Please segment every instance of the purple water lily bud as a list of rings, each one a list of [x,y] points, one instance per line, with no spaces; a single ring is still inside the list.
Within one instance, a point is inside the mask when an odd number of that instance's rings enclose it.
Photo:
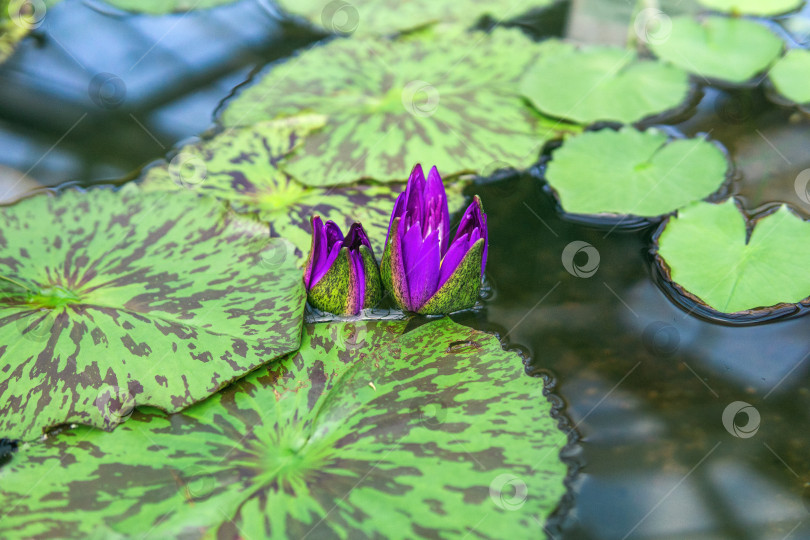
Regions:
[[[426,181],[420,165],[416,165],[408,180],[406,189],[396,200],[389,225],[388,235],[380,269],[383,285],[402,309],[423,314],[442,314],[472,307],[477,300],[486,263],[488,248],[486,217],[480,199],[476,196],[463,215],[453,240],[449,241],[449,214],[445,189],[436,167],[431,168]]]
[[[308,294],[308,300],[313,307],[339,315],[355,315],[362,309],[376,306],[382,295],[379,271],[374,253],[361,223],[354,223],[345,238],[337,224],[330,220],[324,224],[319,216],[314,216],[311,220],[313,232],[310,255],[307,261],[303,280]]]

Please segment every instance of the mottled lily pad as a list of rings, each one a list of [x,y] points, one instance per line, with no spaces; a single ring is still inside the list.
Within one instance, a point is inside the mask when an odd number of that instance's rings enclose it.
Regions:
[[[737,15],[774,16],[783,14],[797,9],[804,4],[804,0],[698,0],[699,3],[705,7],[716,11],[730,13]]]
[[[780,96],[793,103],[800,105],[810,105],[810,51],[801,49],[794,49],[787,52],[771,69],[769,73],[770,80],[775,90]]]
[[[195,10],[207,9],[234,2],[236,0],[103,0],[104,2],[122,10],[134,12],[141,12],[155,15],[184,12]]]
[[[601,121],[631,123],[670,112],[685,105],[691,93],[691,87],[688,75],[680,68],[650,60],[641,60],[634,51],[606,46],[577,47],[572,44],[556,41],[547,41],[541,45],[542,54],[536,63],[528,70],[521,83],[521,91],[540,111],[551,116],[585,124]]]
[[[558,124],[545,125],[517,93],[518,79],[536,56],[538,46],[517,30],[498,29],[491,34],[473,33],[454,36],[419,35],[400,40],[364,39],[335,39],[276,66],[228,103],[220,119],[226,127],[238,126],[310,112],[328,116],[326,126],[307,137],[303,144],[280,166],[300,182],[315,186],[339,185],[368,178],[383,182],[398,181],[417,163],[436,165],[444,178],[488,170],[496,163],[521,169],[534,163],[545,140],[558,136],[566,127]]]
[[[673,18],[671,34],[668,39],[649,42],[649,47],[659,58],[682,68],[704,81],[715,81],[733,85],[737,85],[749,82],[768,68],[779,57],[784,43],[770,30],[762,24],[748,19],[711,16],[699,21],[687,16]]]
[[[459,0],[451,2],[439,2],[432,0],[411,0],[407,2],[396,2],[389,0],[354,0],[350,2],[343,0],[280,0],[279,4],[282,9],[294,15],[300,16],[327,32],[331,33],[361,35],[388,35],[419,28],[435,23],[453,24],[470,28],[484,16],[489,16],[497,20],[510,20],[524,13],[546,7],[552,4],[554,0],[533,0],[519,4],[509,0]]]
[[[297,348],[306,299],[289,242],[269,238],[265,224],[232,213],[216,200],[183,193],[142,194],[134,185],[121,189],[67,190],[57,196],[42,193],[0,210],[0,403],[0,435],[16,439],[33,439],[45,429],[69,421],[110,429],[125,419],[126,411],[137,405],[151,405],[174,412],[210,395],[232,380]]]
[[[783,205],[749,221],[736,205],[735,200],[729,199],[721,204],[697,203],[679,211],[677,217],[671,217],[656,237],[658,263],[666,279],[672,282],[684,298],[698,305],[742,322],[758,318],[773,318],[775,311],[783,315],[796,314],[799,309],[798,304],[806,301],[810,293],[810,279],[806,270],[810,265],[810,225]]]
[[[303,115],[272,121],[260,122],[249,127],[228,129],[211,139],[184,146],[170,162],[154,166],[146,172],[143,182],[144,190],[194,190],[206,193],[227,201],[239,212],[254,212],[261,220],[269,222],[272,235],[289,239],[297,248],[296,253],[300,261],[310,250],[311,236],[310,216],[317,214],[326,220],[332,219],[346,231],[355,220],[363,224],[377,257],[381,256],[386,237],[390,215],[397,195],[404,189],[404,183],[380,184],[370,182],[324,188],[306,186],[294,180],[278,168],[278,163],[292,150],[302,143],[306,134],[324,125],[325,117],[317,115]],[[447,187],[450,212],[456,212],[463,207],[465,199],[461,193],[465,183],[457,182]],[[410,170],[402,170],[401,177],[405,180]]]
[[[717,191],[727,179],[729,164],[727,157],[719,146],[702,138],[682,138],[672,139],[665,133],[656,129],[641,131],[628,126],[618,131],[607,129],[589,132],[568,140],[553,154],[544,176],[555,192],[565,213],[609,215],[623,222],[629,216],[652,218],[664,215],[695,201],[700,200]]]
[[[541,380],[525,376],[520,356],[503,350],[495,337],[441,319],[402,335],[406,323],[397,320],[306,326],[301,351],[273,367],[261,369],[211,399],[174,415],[139,410],[113,433],[76,428],[18,453],[0,472],[0,504],[5,509],[0,531],[3,536],[105,537],[176,538],[188,536],[218,538],[369,538],[460,537],[474,529],[476,538],[513,538],[535,536],[565,492],[566,467],[558,456],[568,437],[555,426]]]

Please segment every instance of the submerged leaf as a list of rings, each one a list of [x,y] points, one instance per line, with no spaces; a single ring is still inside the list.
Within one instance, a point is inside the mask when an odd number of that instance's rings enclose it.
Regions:
[[[672,281],[681,292],[721,314],[732,314],[752,310],[747,315],[755,317],[780,304],[795,304],[805,301],[810,295],[810,279],[806,270],[810,265],[810,224],[800,218],[785,206],[780,206],[776,211],[755,220],[749,238],[747,218],[740,212],[732,198],[720,204],[698,203],[678,211],[677,217],[671,217],[657,237],[657,258],[666,278]]]
[[[516,4],[511,0],[457,0],[449,2],[440,2],[433,0],[410,0],[406,2],[396,2],[389,0],[354,0],[350,2],[339,0],[279,0],[280,7],[292,14],[300,16],[329,33],[360,35],[388,35],[423,27],[437,22],[471,27],[484,16],[489,16],[499,21],[509,20],[529,11],[536,10],[553,4],[555,0],[532,0],[526,3]]]
[[[517,93],[518,79],[536,56],[539,47],[517,30],[498,29],[491,34],[475,33],[438,37],[429,33],[393,41],[380,39],[336,39],[273,67],[269,72],[228,102],[220,121],[230,127],[310,112],[328,116],[326,126],[307,137],[303,144],[280,166],[294,178],[310,186],[342,185],[358,180],[401,181],[415,163],[434,163],[445,178],[463,173],[490,170],[495,163],[503,167],[525,168],[537,160],[543,141],[559,136],[565,125],[542,126],[542,119],[526,105]]]
[[[660,115],[685,105],[691,89],[688,75],[679,68],[648,60],[639,59],[635,51],[605,46],[576,47],[572,44],[556,41],[546,41],[541,46],[542,54],[537,62],[529,68],[521,83],[521,91],[540,111],[551,116],[585,124],[601,121],[633,123],[655,115]]]
[[[662,131],[653,128],[642,132],[626,126],[619,131],[608,129],[585,133],[569,140],[553,154],[544,176],[555,192],[564,211],[571,214],[613,214],[618,218],[629,216],[652,218],[666,214],[695,201],[703,199],[718,190],[727,179],[729,163],[725,154],[718,146],[702,138],[690,139],[671,139]]]
[[[769,76],[775,90],[783,97],[790,101],[799,105],[805,105],[810,104],[810,51],[802,49],[792,49],[771,68]]]
[[[525,376],[520,357],[503,349],[495,337],[443,320],[430,322],[406,334],[403,321],[376,321],[306,326],[301,350],[274,367],[264,368],[203,403],[173,415],[140,411],[112,434],[86,429],[70,430],[18,454],[0,473],[0,503],[6,510],[0,529],[2,536],[85,537],[101,524],[101,536],[124,534],[137,537],[364,538],[458,537],[473,529],[478,538],[534,537],[565,492],[566,467],[558,455],[568,438],[558,430],[540,380]],[[57,465],[60,474],[43,476],[43,472]]]
[[[711,16],[699,21],[687,16],[673,18],[671,34],[667,39],[652,41],[649,46],[653,53],[661,59],[680,67],[706,82],[710,80],[733,84],[746,83],[767,69],[779,56],[784,43],[773,32],[763,25],[752,20],[717,16]]]
[[[134,405],[153,405],[169,411],[179,410],[212,394],[232,380],[297,348],[306,298],[289,242],[269,238],[266,227],[251,219],[237,216],[213,199],[180,193],[142,193],[133,185],[120,189],[66,190],[57,196],[42,193],[0,210],[0,403],[0,435],[31,440],[45,429],[62,423],[77,422],[110,429],[123,420]]]
[[[294,244],[299,261],[309,252],[311,237],[310,216],[319,214],[324,221],[333,220],[345,231],[356,221],[363,223],[377,258],[382,254],[391,210],[403,184],[362,183],[322,188],[306,186],[294,180],[278,168],[278,163],[292,150],[301,144],[308,133],[323,126],[326,117],[318,115],[301,115],[294,117],[256,123],[251,126],[227,129],[211,139],[184,146],[169,163],[163,163],[149,169],[144,175],[143,188],[150,191],[177,190],[193,190],[203,192],[227,201],[238,212],[255,212],[259,219],[269,222],[272,235],[286,238]],[[448,188],[448,200],[451,212],[459,211],[465,202],[461,191],[466,183],[458,182]],[[401,171],[402,182],[406,179],[409,169]]]

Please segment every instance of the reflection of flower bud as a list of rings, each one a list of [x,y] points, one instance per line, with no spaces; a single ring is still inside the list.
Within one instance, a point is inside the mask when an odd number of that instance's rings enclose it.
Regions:
[[[417,165],[411,174],[405,191],[398,196],[392,213],[385,250],[382,258],[381,271],[382,282],[400,308],[422,314],[442,314],[472,307],[478,298],[488,249],[486,219],[480,199],[476,196],[462,217],[453,241],[449,242],[449,214],[446,193],[437,169],[433,166],[426,181],[421,166]]]
[[[318,309],[340,315],[355,315],[362,309],[373,307],[379,302],[382,293],[379,271],[374,254],[365,232],[360,223],[354,223],[345,239],[339,227],[331,219],[324,224],[320,217],[316,216],[311,219],[313,231],[311,251],[306,266],[304,280],[310,304]]]

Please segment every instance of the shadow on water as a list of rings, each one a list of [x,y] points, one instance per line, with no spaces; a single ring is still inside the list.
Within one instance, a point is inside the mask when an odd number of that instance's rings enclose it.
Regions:
[[[673,305],[653,282],[649,249],[653,226],[633,231],[598,229],[563,221],[537,179],[526,174],[471,188],[482,197],[490,220],[489,276],[494,290],[485,312],[465,317],[465,323],[488,329],[496,322],[509,342],[530,352],[530,371],[550,373],[581,441],[573,458],[583,467],[573,482],[573,505],[553,532],[555,538],[810,538],[808,446],[810,317],[738,329],[696,319]],[[49,185],[69,180],[100,181],[121,177],[165,153],[177,141],[208,129],[216,104],[257,67],[285,56],[319,37],[281,23],[257,2],[246,0],[225,7],[181,17],[110,16],[98,13],[79,0],[65,0],[53,9],[36,39],[25,41],[16,55],[0,69],[0,163]],[[728,147],[739,173],[735,188],[753,208],[766,201],[785,200],[810,212],[810,204],[795,189],[796,174],[810,166],[808,119],[770,104],[759,89],[729,92],[707,89],[695,116],[677,127],[690,136],[705,131]],[[605,42],[625,39],[630,3],[615,0],[570,25],[570,35],[598,35]],[[574,2],[574,13],[584,11],[592,2]]]

